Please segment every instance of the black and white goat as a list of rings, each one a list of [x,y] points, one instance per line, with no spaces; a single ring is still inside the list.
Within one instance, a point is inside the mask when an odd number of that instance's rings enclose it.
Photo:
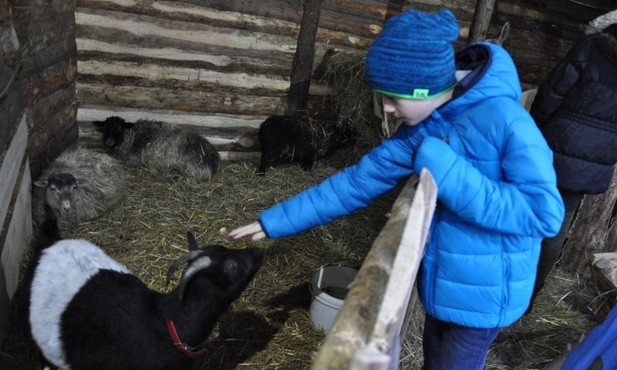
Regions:
[[[46,359],[61,369],[166,369],[186,369],[200,353],[185,343],[198,344],[207,338],[219,316],[243,291],[263,262],[263,253],[257,249],[233,250],[217,245],[199,248],[192,233],[188,233],[189,252],[178,258],[168,269],[168,281],[179,267],[187,265],[178,285],[172,292],[165,294],[151,290],[122,264],[109,257],[102,249],[85,240],[60,240],[48,232],[44,238],[50,243],[37,253],[34,259],[28,285],[29,323],[32,337]]]
[[[197,132],[193,130],[179,127],[156,121],[140,120],[134,123],[128,122],[118,116],[112,116],[103,121],[92,121],[103,134],[104,145],[125,165],[134,167],[142,165],[160,172],[175,171],[203,180],[209,180],[220,168],[220,155],[214,146]]]
[[[45,204],[49,206],[61,229],[65,230],[74,225],[97,218],[112,209],[122,198],[126,192],[126,171],[118,161],[106,154],[86,149],[76,149],[62,152],[43,172],[33,184],[32,207],[33,221],[37,227],[45,217]]]
[[[297,163],[305,171],[310,171],[316,161],[330,154],[335,150],[350,146],[355,143],[355,133],[346,125],[327,124],[323,122],[304,117],[273,115],[261,123],[258,133],[262,154],[260,164],[257,170],[257,175],[264,175],[268,167],[283,163]]]

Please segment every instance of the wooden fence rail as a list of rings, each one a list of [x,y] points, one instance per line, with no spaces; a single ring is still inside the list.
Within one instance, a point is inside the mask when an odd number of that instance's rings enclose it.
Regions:
[[[409,180],[394,203],[389,219],[376,239],[348,292],[344,303],[313,364],[311,369],[385,369],[398,362],[400,331],[410,317],[406,314],[427,238],[436,202],[437,188],[429,170],[423,170],[419,179],[415,176]]]

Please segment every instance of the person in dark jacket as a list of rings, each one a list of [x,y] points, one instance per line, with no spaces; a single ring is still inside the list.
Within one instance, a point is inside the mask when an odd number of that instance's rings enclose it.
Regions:
[[[564,222],[556,237],[543,240],[533,296],[528,313],[531,311],[535,297],[543,286],[546,278],[559,259],[574,215],[585,194],[597,194],[605,192],[609,187],[617,160],[617,9],[593,20],[587,28],[585,37],[572,48],[564,59],[551,72],[546,81],[541,84],[535,99],[531,107],[530,112],[554,153],[554,165],[557,176],[557,184],[566,208]]]
[[[381,96],[384,112],[392,114],[403,122],[394,134],[361,158],[359,162],[331,176],[319,184],[260,213],[259,221],[232,230],[229,237],[278,238],[290,236],[350,214],[396,186],[401,181],[425,168],[431,173],[438,187],[438,202],[434,215],[418,281],[421,300],[426,312],[423,339],[424,369],[482,369],[490,346],[501,328],[512,324],[521,317],[529,305],[542,239],[556,234],[563,220],[563,204],[557,188],[552,153],[530,115],[519,102],[522,92],[515,65],[507,51],[500,46],[488,43],[473,44],[455,54],[453,44],[459,34],[459,25],[451,11],[444,10],[433,14],[410,11],[391,17],[368,51],[365,66],[369,85]]]

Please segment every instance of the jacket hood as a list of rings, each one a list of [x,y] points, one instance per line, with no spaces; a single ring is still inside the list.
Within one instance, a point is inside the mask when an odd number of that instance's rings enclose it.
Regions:
[[[454,93],[454,99],[439,110],[443,114],[457,114],[488,98],[499,97],[507,97],[519,101],[522,93],[517,71],[513,61],[507,51],[498,45],[485,42],[469,45],[456,54],[457,70],[469,70],[473,71],[460,81]]]
[[[617,9],[610,12],[604,14],[596,18],[589,23],[586,28],[585,34],[588,35],[604,31],[608,27],[613,24],[617,24]]]

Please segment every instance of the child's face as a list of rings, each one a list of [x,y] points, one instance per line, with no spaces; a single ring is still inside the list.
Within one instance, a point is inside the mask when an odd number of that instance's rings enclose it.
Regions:
[[[392,114],[401,120],[406,124],[412,126],[419,123],[425,119],[438,107],[444,103],[444,99],[440,97],[426,100],[414,99],[408,99],[393,97],[382,95],[383,108],[385,113]]]

